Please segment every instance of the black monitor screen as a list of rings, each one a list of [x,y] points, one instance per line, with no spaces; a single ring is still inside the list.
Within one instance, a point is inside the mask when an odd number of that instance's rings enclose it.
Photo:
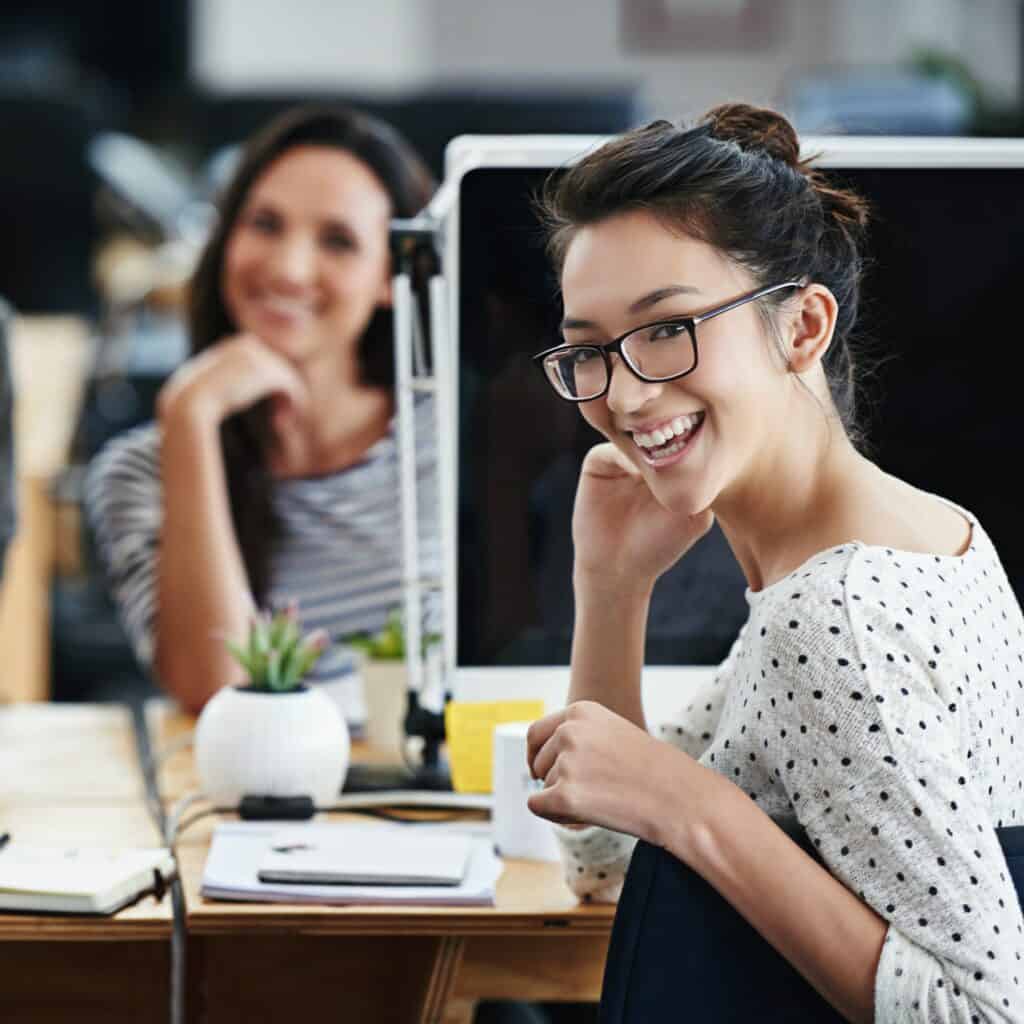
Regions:
[[[994,540],[1019,599],[1024,591],[1024,538],[1011,497],[1016,491],[1016,430],[1024,421],[1017,351],[1021,343],[1019,290],[1024,279],[1024,170],[1014,169],[847,169],[831,173],[870,199],[873,213],[859,331],[879,367],[867,385],[870,456],[886,471],[971,509]],[[458,660],[460,666],[555,665],[568,663],[573,619],[571,517],[577,475],[586,450],[600,439],[571,404],[557,399],[530,360],[531,354],[556,343],[561,304],[531,201],[549,171],[481,168],[463,178],[460,205]],[[743,578],[717,526],[657,583],[648,622],[648,664],[715,664],[723,658],[747,615]]]

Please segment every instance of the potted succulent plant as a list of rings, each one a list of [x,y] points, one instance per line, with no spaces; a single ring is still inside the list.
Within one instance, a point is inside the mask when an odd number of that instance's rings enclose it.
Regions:
[[[335,702],[318,688],[302,682],[329,644],[326,633],[318,631],[304,635],[299,624],[297,606],[293,604],[273,614],[262,612],[253,617],[246,642],[226,641],[227,648],[248,674],[247,684],[223,687],[207,704],[199,717],[195,737],[196,762],[203,793],[218,806],[235,806],[244,795],[281,796],[311,796],[318,807],[332,803],[340,791],[349,762],[349,733]]]

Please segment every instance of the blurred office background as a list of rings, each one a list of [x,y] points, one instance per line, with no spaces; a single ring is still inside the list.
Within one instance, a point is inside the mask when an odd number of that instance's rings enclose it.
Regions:
[[[0,9],[0,232],[0,293],[16,311],[10,330],[19,397],[21,528],[0,601],[1,698],[86,699],[138,694],[146,691],[105,595],[79,514],[82,467],[109,436],[151,417],[155,392],[187,351],[180,315],[184,281],[209,222],[210,205],[237,143],[277,110],[308,99],[342,99],[388,118],[408,136],[440,175],[445,144],[456,133],[615,132],[653,116],[694,115],[728,98],[779,106],[806,132],[992,135],[1024,135],[1024,4],[1018,0],[514,0],[149,0],[37,0]]]

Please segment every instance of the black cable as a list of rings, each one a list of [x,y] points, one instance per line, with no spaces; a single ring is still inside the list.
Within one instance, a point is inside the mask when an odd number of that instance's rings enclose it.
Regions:
[[[357,814],[389,821],[394,823],[415,825],[463,820],[466,812],[461,809],[455,809],[449,812],[439,812],[432,809],[414,808],[419,811],[430,810],[431,816],[427,818],[414,818],[403,817],[400,809],[396,813],[396,808],[354,808],[343,805],[336,806],[315,807],[312,815],[324,813],[338,813]],[[229,815],[238,815],[238,807],[207,807],[182,819],[178,824],[174,835],[170,837],[172,848],[184,832],[196,822],[216,814]],[[250,818],[244,820],[280,821],[297,819],[265,818]]]
[[[170,958],[170,999],[168,1011],[169,1024],[184,1024],[185,1018],[184,994],[185,985],[186,918],[183,891],[177,872],[169,887],[172,915],[171,953]],[[159,793],[157,774],[146,724],[143,705],[138,702],[129,702],[138,759],[144,783],[146,809],[165,844],[167,820]]]

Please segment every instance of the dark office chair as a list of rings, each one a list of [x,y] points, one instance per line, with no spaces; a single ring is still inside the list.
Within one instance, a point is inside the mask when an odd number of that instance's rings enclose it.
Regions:
[[[779,1024],[833,1024],[844,1019],[704,879],[661,848],[641,842],[636,845],[616,915],[605,970],[599,1018],[601,1024],[655,1024],[684,1017],[695,1022]],[[996,830],[1019,894],[1024,893],[1024,825]],[[817,853],[796,822],[778,822],[799,845],[818,860]],[[688,1001],[683,1014],[678,1006],[681,995]]]

